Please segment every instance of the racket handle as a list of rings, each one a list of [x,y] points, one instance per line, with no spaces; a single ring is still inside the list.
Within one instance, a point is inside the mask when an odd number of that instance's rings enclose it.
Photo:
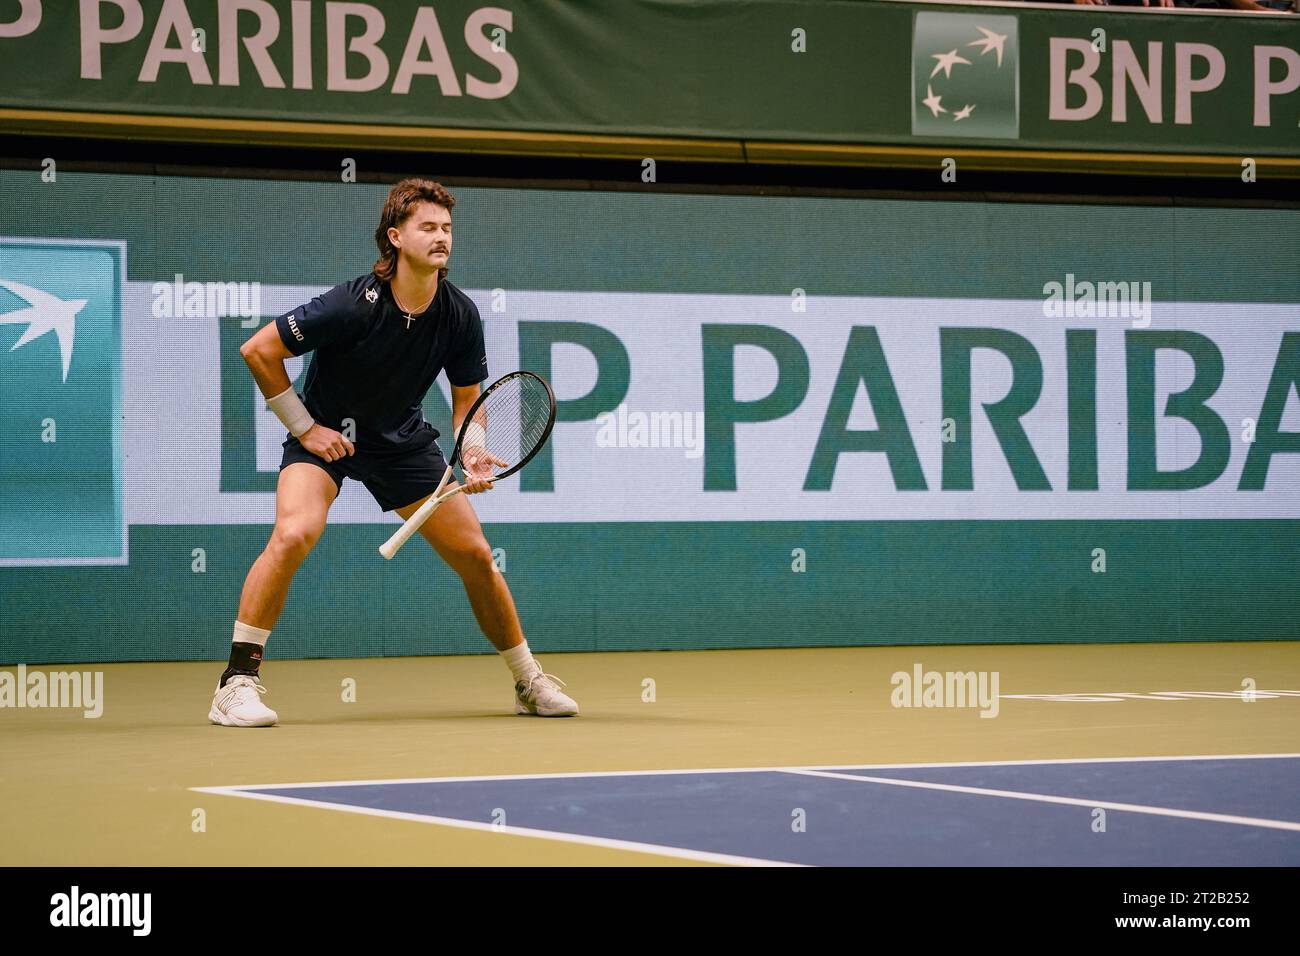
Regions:
[[[441,503],[440,499],[431,497],[379,548],[380,554],[386,559],[391,560],[397,552],[415,533]]]
[[[379,549],[380,554],[387,560],[391,560],[400,549],[416,532],[443,501],[460,491],[459,487],[445,496],[440,495],[452,475],[452,469],[450,465],[433,495],[428,498]]]

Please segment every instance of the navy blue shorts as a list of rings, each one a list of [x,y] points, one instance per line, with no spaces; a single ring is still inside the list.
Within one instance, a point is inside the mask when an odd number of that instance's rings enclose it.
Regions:
[[[295,462],[311,462],[329,473],[340,491],[345,477],[362,482],[385,513],[414,503],[435,491],[447,468],[447,463],[433,435],[432,425],[426,425],[430,436],[427,445],[416,444],[415,450],[377,452],[357,450],[355,454],[346,456],[334,462],[328,462],[304,448],[296,437],[289,435],[283,443],[284,450],[280,470]]]

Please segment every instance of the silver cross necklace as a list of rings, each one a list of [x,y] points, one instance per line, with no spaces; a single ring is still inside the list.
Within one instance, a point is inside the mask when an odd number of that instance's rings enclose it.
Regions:
[[[395,303],[404,314],[407,321],[406,328],[409,331],[413,322],[415,313],[423,313],[433,301],[437,294],[437,290],[422,307],[412,310],[408,310],[397,300],[396,291],[390,287]]]

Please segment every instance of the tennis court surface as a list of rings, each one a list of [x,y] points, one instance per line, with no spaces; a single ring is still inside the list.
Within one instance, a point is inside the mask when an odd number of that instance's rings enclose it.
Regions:
[[[260,864],[611,865],[667,864],[1176,866],[1300,865],[1300,645],[1267,643],[982,646],[540,655],[547,670],[564,678],[584,707],[578,719],[540,720],[511,714],[508,676],[494,656],[270,662],[263,673],[282,723],[273,729],[239,730],[207,725],[205,712],[219,664],[87,664],[104,672],[103,715],[95,720],[65,709],[17,710],[7,713],[0,801],[15,826],[2,853],[4,864],[230,864],[255,851]],[[998,705],[901,706],[896,675],[916,673],[997,674]]]

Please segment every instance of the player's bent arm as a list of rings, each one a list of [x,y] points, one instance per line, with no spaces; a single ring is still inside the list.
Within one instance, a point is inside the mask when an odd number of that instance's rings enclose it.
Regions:
[[[467,480],[465,487],[466,493],[472,494],[492,489],[490,471],[485,462],[480,465],[481,452],[475,449],[485,445],[485,433],[481,425],[471,423],[466,430],[463,446],[461,450],[463,471]],[[459,436],[462,423],[481,393],[480,383],[467,386],[451,385],[453,433]],[[479,469],[487,469],[484,474],[478,475]]]
[[[241,346],[240,351],[268,405],[289,431],[311,451],[331,461],[345,454],[353,454],[353,448],[346,438],[333,432],[319,435],[313,433],[322,431],[295,392],[284,365],[285,359],[292,356],[284,344],[273,323],[265,326]]]
[[[452,433],[458,436],[463,419],[479,396],[481,389],[480,383],[467,386],[451,386],[452,400]]]
[[[278,334],[275,323],[268,323],[240,347],[240,352],[264,397],[271,398],[281,394],[292,386],[284,366],[284,360],[292,356]]]

